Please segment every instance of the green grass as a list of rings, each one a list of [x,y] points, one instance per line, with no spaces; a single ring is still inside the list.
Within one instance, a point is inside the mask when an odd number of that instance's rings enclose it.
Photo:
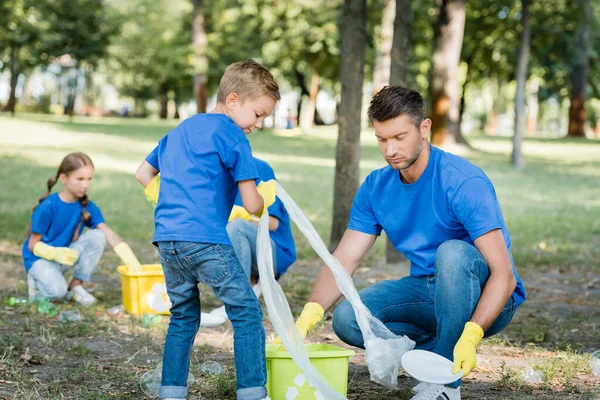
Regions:
[[[96,173],[89,195],[101,208],[109,225],[134,246],[143,261],[156,261],[156,250],[149,244],[153,231],[152,207],[139,192],[141,188],[133,176],[135,169],[156,143],[177,122],[110,118],[106,119],[76,118],[72,124],[65,117],[37,115],[26,115],[27,120],[0,117],[0,168],[6,178],[0,196],[0,239],[22,242],[31,209],[45,189],[45,182],[54,172],[62,157],[70,151],[83,151],[89,154],[96,164]],[[484,169],[494,183],[512,239],[514,257],[519,270],[527,270],[541,265],[568,268],[573,265],[597,267],[600,254],[600,198],[597,193],[600,176],[600,141],[527,139],[524,148],[528,164],[524,169],[516,170],[509,166],[510,138],[475,136],[470,139],[473,147],[484,151],[471,151],[466,157]],[[272,165],[279,179],[310,219],[323,239],[328,243],[331,224],[336,136],[336,127],[321,127],[306,135],[287,136],[269,130],[250,135],[253,151]],[[361,179],[384,163],[370,131],[364,131],[361,152]],[[300,259],[316,257],[306,240],[295,230]],[[384,241],[380,239],[367,260],[367,265],[383,257]]]

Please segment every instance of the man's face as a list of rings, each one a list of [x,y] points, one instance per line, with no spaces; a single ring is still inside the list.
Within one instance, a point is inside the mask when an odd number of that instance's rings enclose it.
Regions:
[[[265,117],[271,114],[275,106],[276,102],[274,99],[268,96],[262,96],[255,98],[249,98],[242,100],[238,98],[233,102],[228,103],[229,115],[236,124],[247,134],[251,133],[252,130],[261,128]]]
[[[418,128],[412,121],[407,114],[382,122],[372,121],[380,150],[383,156],[393,169],[400,171],[407,169],[414,164],[419,157],[423,148],[424,142],[428,138],[431,122],[429,119],[425,119]]]

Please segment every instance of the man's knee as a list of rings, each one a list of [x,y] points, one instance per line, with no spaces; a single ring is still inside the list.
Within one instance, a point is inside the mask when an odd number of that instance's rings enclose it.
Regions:
[[[440,245],[437,251],[435,261],[436,276],[452,271],[453,272],[457,272],[462,267],[470,267],[470,266],[475,258],[481,258],[481,256],[477,249],[472,245],[461,240],[448,240]]]
[[[338,305],[334,313],[332,324],[332,327],[337,336],[346,343],[358,347],[363,347],[363,343],[362,334],[357,324],[355,314],[352,306],[347,300]]]

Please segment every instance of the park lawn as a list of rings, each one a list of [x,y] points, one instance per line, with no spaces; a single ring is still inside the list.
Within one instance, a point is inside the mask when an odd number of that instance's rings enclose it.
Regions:
[[[515,262],[532,298],[520,310],[514,323],[498,338],[483,346],[482,353],[487,360],[489,389],[468,381],[462,398],[485,398],[480,396],[469,397],[468,390],[478,393],[503,393],[502,398],[527,398],[540,391],[546,397],[556,390],[573,398],[593,398],[585,354],[594,348],[595,329],[599,322],[600,218],[600,141],[527,139],[524,145],[528,165],[519,171],[509,166],[510,138],[477,136],[468,138],[475,149],[464,155],[487,172],[494,183],[511,236]],[[108,223],[131,245],[142,262],[158,262],[157,252],[150,242],[153,232],[152,205],[146,201],[133,175],[137,166],[176,122],[110,118],[100,119],[79,117],[70,122],[61,116],[23,115],[16,118],[0,117],[0,168],[3,177],[0,204],[0,303],[11,295],[25,295],[26,282],[18,252],[32,208],[64,155],[75,150],[89,153],[97,168],[89,195],[101,208]],[[119,275],[114,271],[119,259],[108,249],[98,269],[100,305],[83,311],[83,322],[66,326],[26,308],[0,307],[0,397],[17,394],[22,398],[141,398],[136,384],[141,374],[159,360],[166,327],[166,317],[158,327],[144,328],[137,317],[105,315],[106,308],[120,303]],[[294,131],[261,131],[250,136],[254,153],[272,165],[280,181],[311,220],[324,241],[329,242],[332,208],[336,127],[316,127],[309,135]],[[202,393],[204,398],[235,398],[232,382],[231,331],[229,323],[221,328],[200,333],[193,353],[192,372],[201,379],[192,388],[193,393]],[[281,281],[294,313],[299,312],[321,263],[296,229],[299,262]],[[362,287],[379,279],[397,277],[397,270],[384,264],[384,241],[379,239],[357,275],[357,286]],[[371,131],[363,131],[361,155],[361,180],[373,169],[385,166]],[[349,387],[349,399],[370,392],[374,398],[384,398],[379,389],[369,383],[360,360],[350,368],[354,378]],[[543,385],[530,386],[517,383],[523,357],[547,373]],[[229,367],[225,375],[204,377],[199,366],[205,359],[215,359]],[[328,321],[316,331],[317,339],[336,342]],[[218,305],[209,291],[202,291],[203,306]],[[65,375],[90,383],[84,387],[67,382]],[[404,379],[404,392],[394,394],[395,398],[407,398],[408,379]],[[487,382],[482,371],[477,380]],[[63,310],[74,306],[60,305]]]

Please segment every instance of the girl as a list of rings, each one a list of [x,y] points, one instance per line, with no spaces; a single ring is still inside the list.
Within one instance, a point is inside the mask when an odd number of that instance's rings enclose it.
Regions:
[[[96,298],[83,288],[82,283],[90,280],[104,249],[107,241],[125,264],[133,268],[140,266],[139,262],[129,246],[112,230],[108,227],[98,206],[88,199],[87,193],[94,171],[93,163],[87,155],[81,152],[68,154],[61,163],[55,176],[47,181],[47,193],[42,196],[33,211],[27,237],[22,252],[28,280],[30,298],[36,294],[54,300],[65,299],[86,306],[96,303]],[[74,266],[73,279],[68,285],[62,273]],[[52,188],[59,179],[64,186],[60,192],[51,194]],[[82,234],[86,225],[88,230]]]

